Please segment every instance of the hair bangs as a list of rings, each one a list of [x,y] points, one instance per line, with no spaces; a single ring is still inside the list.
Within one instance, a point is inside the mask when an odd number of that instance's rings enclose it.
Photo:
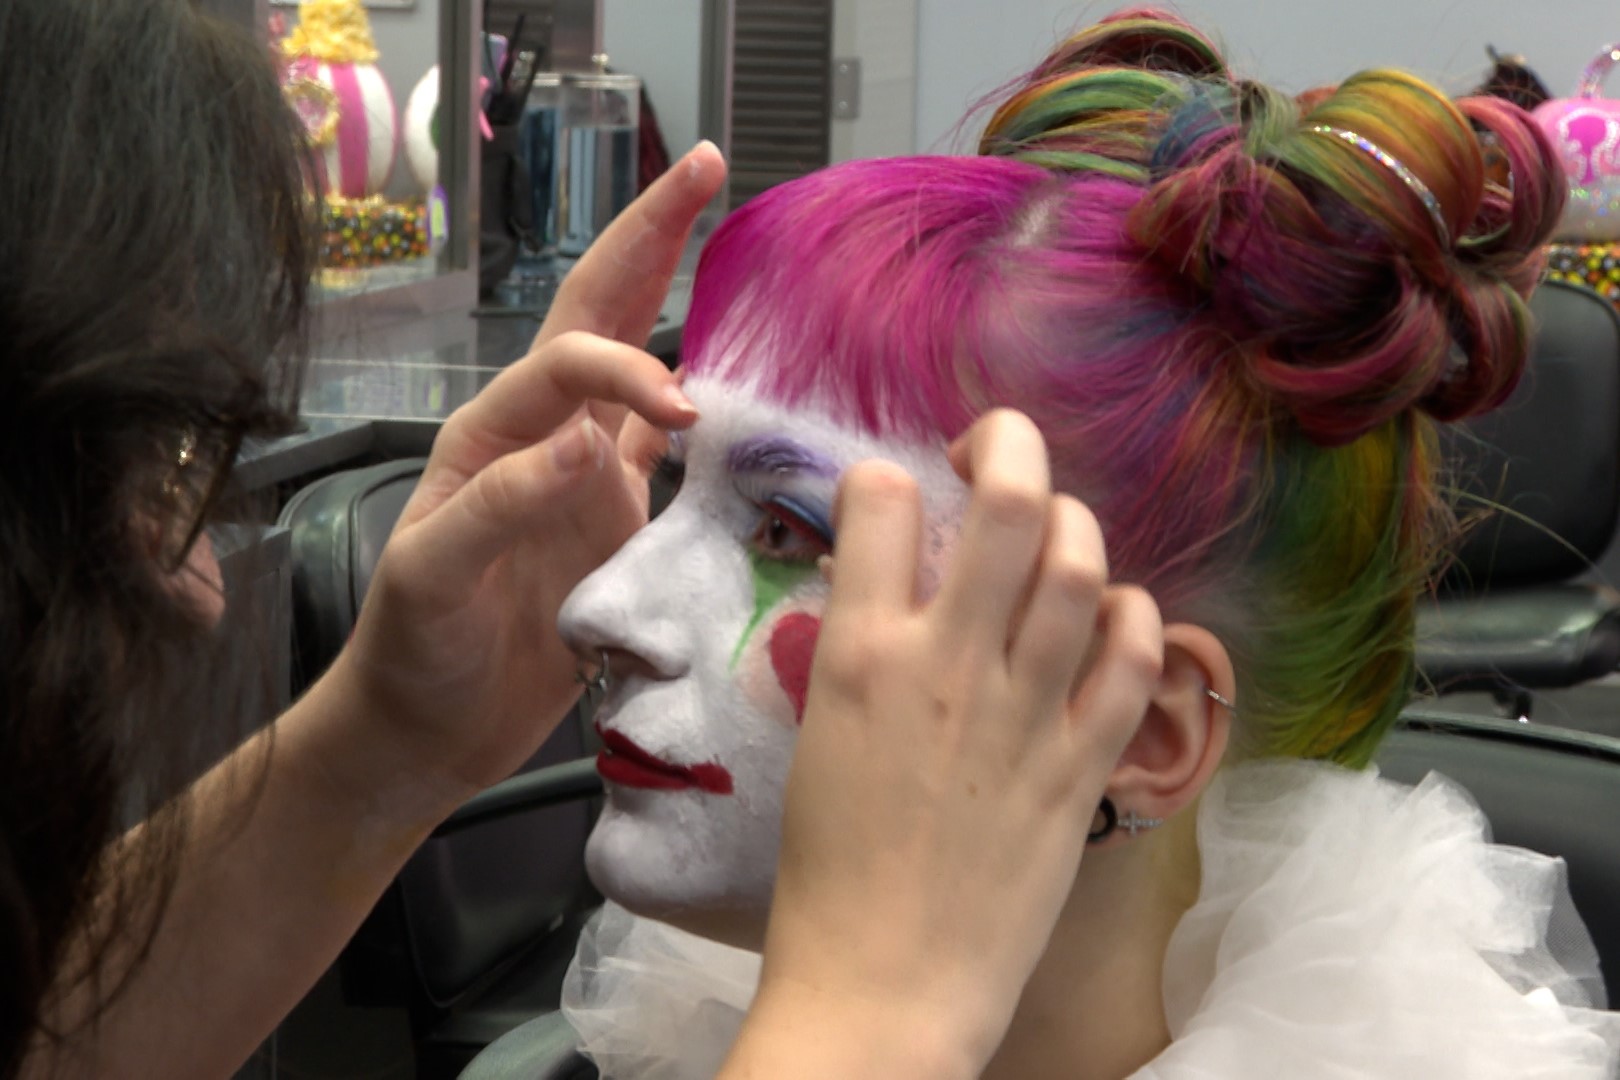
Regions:
[[[709,241],[699,268],[683,343],[686,370],[748,381],[763,397],[791,407],[813,403],[871,433],[933,439],[955,436],[996,401],[997,357],[986,356],[984,344],[998,338],[1006,291],[1002,261],[994,256],[1017,236],[1035,190],[1053,180],[1037,167],[993,158],[917,158],[848,162],[771,189],[733,213]]]

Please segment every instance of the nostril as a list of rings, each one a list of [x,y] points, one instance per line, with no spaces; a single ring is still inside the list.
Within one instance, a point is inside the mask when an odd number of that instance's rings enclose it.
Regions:
[[[685,673],[692,646],[691,628],[679,620],[668,618],[666,610],[673,598],[659,581],[648,580],[640,568],[647,563],[632,557],[637,538],[633,538],[613,558],[586,577],[567,595],[557,615],[557,629],[564,643],[577,655],[582,671],[593,672],[601,668],[604,653],[614,682],[625,676],[668,681]]]
[[[668,661],[655,660],[632,648],[598,643],[588,640],[571,640],[567,643],[577,658],[576,679],[587,685],[596,685],[600,673],[606,671],[608,681],[617,682],[632,676],[654,681],[667,681],[684,673],[684,667]]]

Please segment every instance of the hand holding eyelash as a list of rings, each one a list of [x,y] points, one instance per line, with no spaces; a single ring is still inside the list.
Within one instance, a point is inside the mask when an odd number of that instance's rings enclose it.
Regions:
[[[950,453],[971,490],[965,521],[939,593],[921,606],[914,596],[923,521],[915,482],[891,465],[870,462],[848,471],[841,494],[836,564],[792,774],[760,1002],[764,1012],[820,1008],[856,1024],[888,1026],[945,1054],[948,1068],[976,1076],[994,1050],[1070,891],[1093,816],[1113,767],[1145,713],[1163,661],[1163,630],[1155,604],[1140,590],[1109,585],[1102,536],[1081,503],[1050,491],[1044,443],[1027,418],[1001,411],[984,418]]]
[[[355,723],[374,735],[380,788],[414,786],[442,793],[420,812],[449,813],[459,801],[510,774],[539,745],[578,697],[573,658],[556,631],[557,608],[575,584],[608,557],[647,517],[646,479],[623,466],[613,446],[627,415],[661,430],[685,428],[697,418],[673,374],[641,348],[657,316],[693,223],[723,180],[724,164],[714,147],[704,144],[685,157],[616,220],[569,274],[530,353],[501,372],[476,398],[453,415],[439,434],[426,469],[379,563],[351,646],[333,669],[338,685],[356,697]]]

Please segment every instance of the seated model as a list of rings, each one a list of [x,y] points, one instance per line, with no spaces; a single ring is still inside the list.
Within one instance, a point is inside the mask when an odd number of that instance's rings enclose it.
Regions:
[[[1048,441],[1055,487],[1083,498],[1102,524],[1113,578],[1146,587],[1165,613],[1166,662],[1158,693],[1113,774],[1071,896],[988,1077],[1610,1077],[1620,1042],[1590,955],[1555,960],[1541,943],[1550,917],[1571,917],[1557,862],[1486,844],[1483,819],[1461,791],[1435,778],[1411,790],[1362,771],[1413,688],[1413,607],[1451,522],[1436,488],[1436,425],[1498,405],[1521,376],[1530,331],[1525,303],[1563,197],[1551,150],[1520,111],[1495,99],[1450,100],[1404,73],[1369,71],[1302,102],[1230,75],[1210,43],[1172,17],[1131,11],[1073,36],[1007,94],[983,136],[981,156],[849,162],[770,190],[735,212],[710,241],[698,273],[682,355],[700,423],[668,447],[661,467],[681,485],[673,503],[569,598],[561,628],[584,656],[606,651],[612,676],[599,716],[609,801],[589,846],[589,870],[614,907],[585,940],[568,993],[569,1017],[610,1078],[697,1076],[714,1069],[752,981],[775,871],[782,797],[827,586],[816,564],[834,543],[830,509],[841,469],[868,457],[896,461],[918,479],[927,512],[922,596],[950,551],[965,492],[943,449],[986,409],[1005,405],[1029,415]],[[1510,186],[1488,182],[1488,155],[1508,166]]]

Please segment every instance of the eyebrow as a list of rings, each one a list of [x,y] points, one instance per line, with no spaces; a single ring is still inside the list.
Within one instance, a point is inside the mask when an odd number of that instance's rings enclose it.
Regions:
[[[734,474],[763,473],[800,473],[822,478],[836,478],[841,471],[833,461],[793,439],[777,436],[768,436],[744,440],[732,445],[727,456],[727,467]]]

